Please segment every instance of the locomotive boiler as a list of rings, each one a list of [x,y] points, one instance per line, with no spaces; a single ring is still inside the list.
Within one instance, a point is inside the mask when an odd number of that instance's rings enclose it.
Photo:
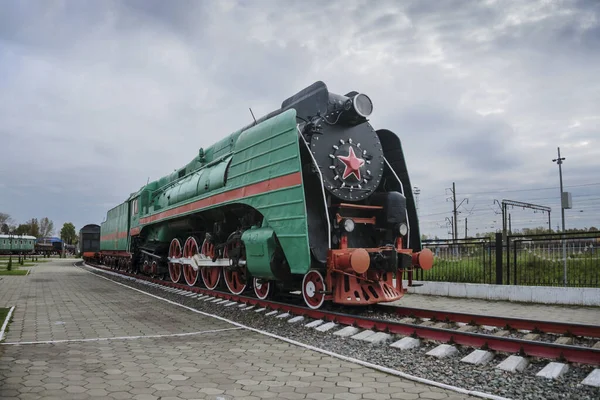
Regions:
[[[125,202],[108,211],[106,221],[101,224],[100,258],[106,265],[194,285],[201,284],[211,291],[221,287],[236,295],[252,289],[257,297],[265,299],[277,291],[287,293],[300,290],[307,306],[314,309],[321,307],[325,301],[348,305],[364,305],[397,300],[403,296],[402,275],[416,268],[430,269],[433,263],[432,252],[421,248],[419,228],[411,186],[400,139],[390,130],[373,128],[369,120],[374,105],[368,95],[352,91],[344,95],[331,93],[323,82],[318,81],[282,102],[281,107],[205,149],[201,148],[193,160],[173,173],[149,183],[130,195]]]

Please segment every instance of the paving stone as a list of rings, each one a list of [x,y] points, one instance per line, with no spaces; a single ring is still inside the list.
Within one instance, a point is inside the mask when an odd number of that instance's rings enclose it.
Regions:
[[[233,330],[225,334],[221,332],[179,337],[143,338],[132,340],[104,340],[100,342],[75,342],[28,346],[2,346],[0,357],[0,379],[3,397],[12,389],[23,399],[30,398],[83,399],[147,400],[198,399],[324,399],[387,398],[391,396],[420,394],[424,397],[451,393],[382,373],[253,332],[244,330]],[[92,275],[62,260],[50,263],[31,273],[42,281],[16,280],[8,286],[4,280],[0,280],[0,306],[6,301],[16,305],[14,323],[10,327],[8,341],[31,340],[81,339],[104,337],[151,335],[164,335],[230,328],[230,324],[148,297]],[[336,328],[337,324],[312,321],[312,325],[324,331]],[[374,339],[387,334],[379,332],[369,336]],[[208,301],[222,300],[207,296]]]

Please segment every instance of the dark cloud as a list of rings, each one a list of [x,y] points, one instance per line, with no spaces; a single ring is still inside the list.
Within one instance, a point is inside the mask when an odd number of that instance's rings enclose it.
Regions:
[[[71,219],[77,226],[101,221],[108,209],[147,182],[173,171],[193,158],[199,147],[205,147],[251,121],[248,106],[259,116],[279,107],[282,100],[317,80],[324,80],[332,92],[364,91],[374,100],[373,126],[393,130],[401,137],[414,184],[421,188],[423,231],[435,233],[448,210],[445,189],[455,182],[463,193],[491,191],[496,194],[472,194],[470,204],[476,204],[472,224],[495,217],[489,206],[499,190],[557,186],[557,168],[550,161],[559,145],[566,155],[565,178],[574,185],[599,181],[593,172],[599,169],[600,94],[595,66],[600,62],[600,9],[597,1],[532,2],[512,1],[319,1],[194,1],[174,2],[131,0],[95,2],[64,1],[35,4],[13,1],[3,2],[0,26],[0,138],[8,150],[0,159],[0,171],[12,171],[1,180],[0,210],[19,220],[47,215],[58,224]],[[535,192],[516,192],[520,200],[535,198]],[[586,213],[597,219],[600,212],[587,204]],[[551,191],[543,194],[551,204],[557,196]],[[586,188],[600,197],[600,185]]]

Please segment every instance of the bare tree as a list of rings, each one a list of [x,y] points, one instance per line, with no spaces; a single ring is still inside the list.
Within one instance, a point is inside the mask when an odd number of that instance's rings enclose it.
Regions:
[[[9,214],[3,213],[0,212],[0,233],[7,234],[8,234],[14,222],[10,216]]]
[[[53,221],[49,220],[46,216],[40,220],[39,227],[39,231],[40,237],[47,237],[51,236],[54,232]]]

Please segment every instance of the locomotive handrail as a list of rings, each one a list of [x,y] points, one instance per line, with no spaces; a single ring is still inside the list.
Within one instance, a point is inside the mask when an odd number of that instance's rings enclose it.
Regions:
[[[397,180],[400,185],[402,192],[403,196],[405,192],[403,185],[401,181],[394,170],[391,166],[386,157],[384,155],[384,160],[386,164]],[[410,225],[408,213],[408,212],[407,208],[405,211],[406,217],[406,221],[408,229],[407,235],[407,240],[406,247],[410,249]]]
[[[301,132],[298,123],[297,128],[298,134],[301,139],[305,145],[310,156],[315,166],[320,178],[320,184],[321,186],[324,205],[325,215],[325,219],[327,223],[328,227],[328,249],[331,249],[331,224],[330,219],[328,213],[328,207],[326,202],[326,198],[325,191],[323,183],[323,178],[321,170],[312,153],[308,144],[304,138]]]

